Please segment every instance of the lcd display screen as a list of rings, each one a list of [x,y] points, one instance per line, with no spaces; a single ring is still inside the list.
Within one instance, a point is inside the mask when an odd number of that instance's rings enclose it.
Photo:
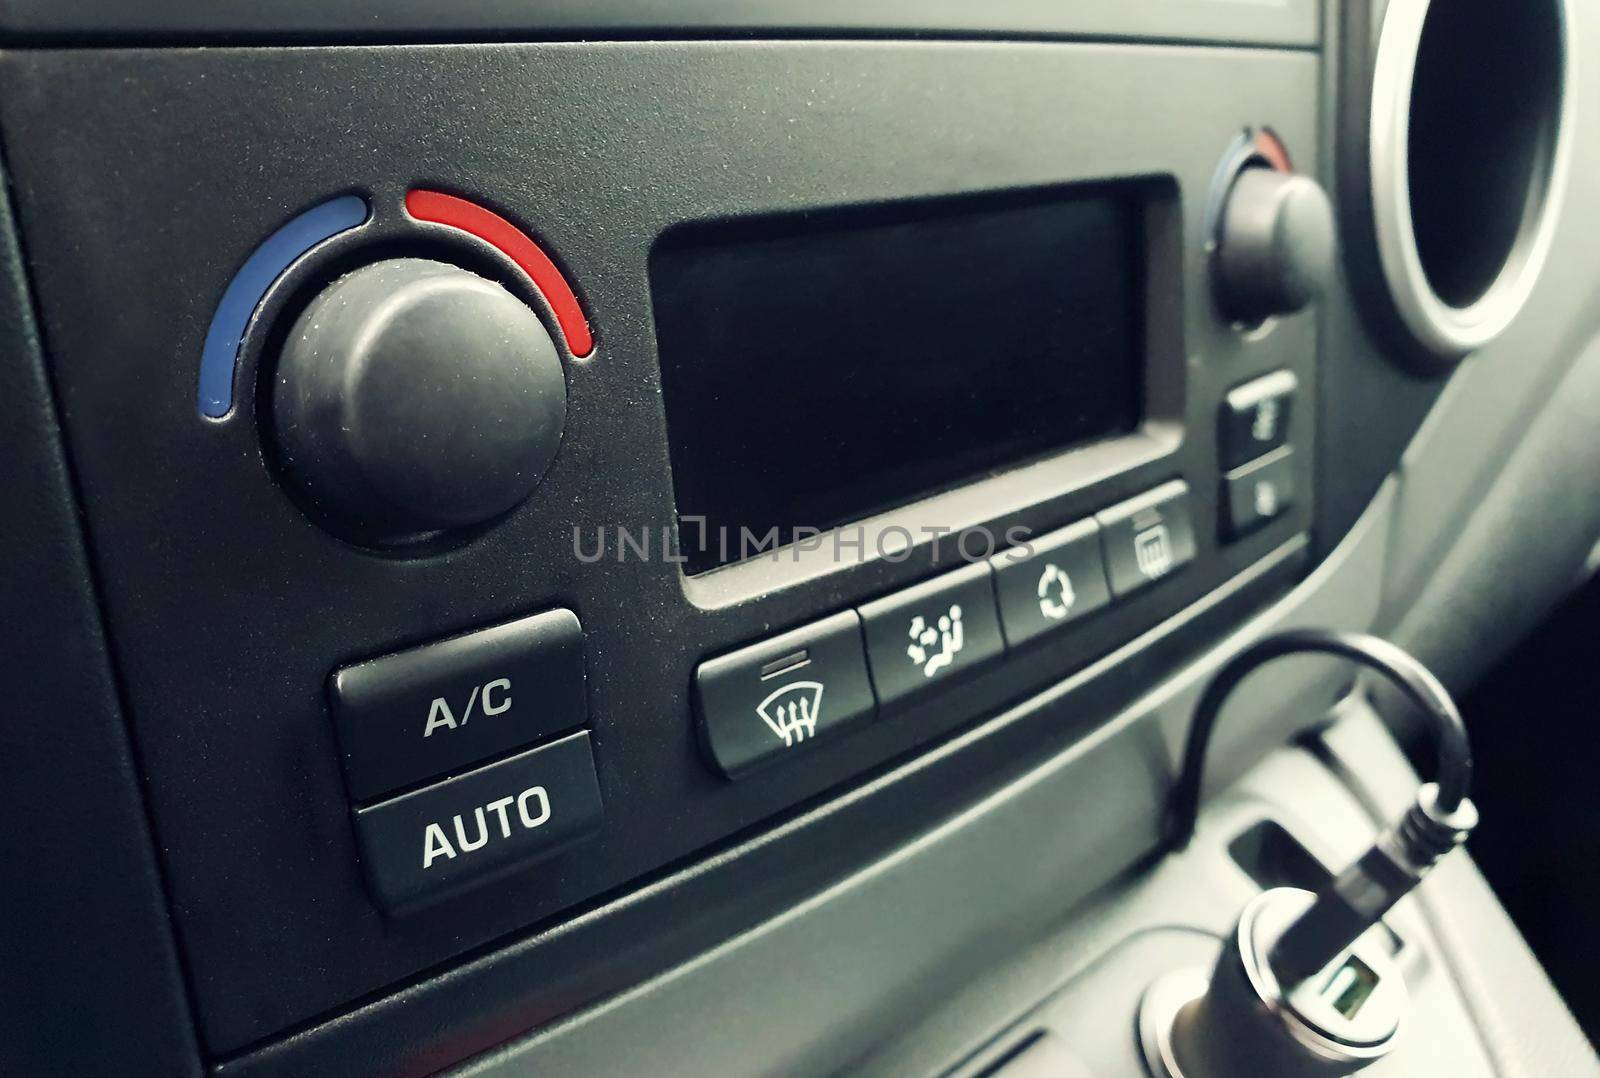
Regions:
[[[689,573],[702,573],[761,549],[740,536],[767,537],[777,528],[778,544],[849,523],[1056,451],[1131,431],[1140,419],[1143,339],[1144,198],[1140,184],[890,206],[680,228],[665,235],[651,253],[650,276],[679,523],[679,549]]]

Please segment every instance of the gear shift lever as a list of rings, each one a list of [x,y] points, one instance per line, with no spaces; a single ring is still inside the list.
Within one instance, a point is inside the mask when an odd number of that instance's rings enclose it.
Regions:
[[[1315,894],[1294,887],[1265,891],[1246,907],[1212,971],[1183,970],[1158,980],[1141,1003],[1140,1036],[1148,1065],[1157,1078],[1228,1078],[1249,1073],[1289,1077],[1351,1074],[1390,1051],[1408,1001],[1402,977],[1372,929],[1394,904],[1412,890],[1440,858],[1462,843],[1478,820],[1468,796],[1472,763],[1464,725],[1446,690],[1420,663],[1398,647],[1370,636],[1300,629],[1263,639],[1225,665],[1204,692],[1192,725],[1169,820],[1169,841],[1180,849],[1192,838],[1197,820],[1206,750],[1222,704],[1236,686],[1262,663],[1290,654],[1323,653],[1347,658],[1371,668],[1392,682],[1429,719],[1437,750],[1437,781],[1423,786],[1411,808],[1364,854]]]

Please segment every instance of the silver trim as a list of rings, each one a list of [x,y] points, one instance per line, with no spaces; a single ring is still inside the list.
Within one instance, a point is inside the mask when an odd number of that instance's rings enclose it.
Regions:
[[[1209,987],[1207,970],[1190,967],[1168,973],[1152,984],[1142,997],[1137,1019],[1137,1034],[1146,1064],[1154,1078],[1188,1078],[1178,1060],[1174,1043],[1174,1027],[1180,1013],[1191,1004],[1204,997]]]
[[[1403,321],[1422,344],[1442,357],[1455,357],[1482,347],[1502,333],[1527,303],[1549,255],[1568,182],[1577,97],[1577,61],[1572,3],[1558,0],[1563,24],[1563,69],[1560,113],[1554,128],[1555,145],[1531,183],[1521,230],[1499,275],[1480,299],[1465,308],[1452,306],[1439,297],[1427,280],[1414,234],[1409,185],[1409,118],[1416,57],[1431,0],[1391,0],[1384,17],[1375,62],[1369,134],[1370,173],[1378,249],[1385,278]]]

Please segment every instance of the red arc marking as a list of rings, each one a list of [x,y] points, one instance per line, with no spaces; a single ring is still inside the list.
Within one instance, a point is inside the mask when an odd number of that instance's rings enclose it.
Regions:
[[[405,197],[405,208],[413,218],[454,228],[479,238],[502,252],[524,271],[549,303],[568,346],[574,357],[583,358],[592,353],[594,346],[593,334],[576,294],[553,261],[527,234],[503,217],[471,201],[440,192],[413,189]]]

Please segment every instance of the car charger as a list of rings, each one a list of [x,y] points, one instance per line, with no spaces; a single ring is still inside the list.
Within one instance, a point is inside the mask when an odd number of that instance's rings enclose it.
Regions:
[[[1150,987],[1141,1004],[1139,1032],[1147,1063],[1157,1078],[1224,1078],[1241,1073],[1268,1073],[1285,1077],[1351,1074],[1391,1051],[1408,1002],[1403,979],[1375,927],[1394,904],[1415,888],[1440,859],[1463,842],[1477,822],[1477,811],[1467,796],[1473,763],[1462,718],[1446,690],[1420,662],[1398,647],[1375,637],[1322,630],[1292,630],[1260,640],[1222,667],[1203,693],[1192,724],[1168,820],[1168,841],[1175,849],[1186,847],[1196,829],[1207,749],[1223,702],[1248,675],[1270,660],[1296,654],[1329,654],[1354,661],[1384,676],[1426,717],[1437,755],[1435,780],[1420,787],[1413,805],[1359,858],[1315,893],[1289,886],[1266,891],[1246,906],[1212,970],[1188,969],[1169,974]]]

